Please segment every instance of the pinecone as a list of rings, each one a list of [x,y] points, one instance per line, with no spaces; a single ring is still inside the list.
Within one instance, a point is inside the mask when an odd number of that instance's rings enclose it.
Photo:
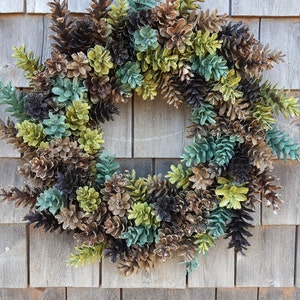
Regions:
[[[72,55],[72,59],[73,61],[67,63],[67,77],[72,78],[76,77],[77,78],[79,77],[83,79],[87,78],[88,72],[92,71],[91,70],[91,66],[90,68],[88,60],[86,56],[83,52],[79,52],[77,53],[73,53]]]
[[[197,246],[192,239],[188,238],[186,239],[184,239],[181,244],[178,251],[178,256],[181,257],[183,262],[190,262],[196,259],[197,255]]]
[[[172,258],[174,253],[179,249],[181,240],[181,237],[177,234],[168,233],[167,229],[164,233],[162,232],[160,233],[160,237],[158,242],[156,244],[155,248],[153,252],[158,256],[160,257],[162,261],[168,260],[168,259]]]
[[[95,43],[95,37],[94,33],[95,29],[94,23],[89,19],[87,18],[83,18],[74,22],[69,34],[70,39],[68,45],[68,46],[70,50],[70,54],[75,53],[82,51],[86,54],[88,49],[93,47]]]
[[[147,192],[151,197],[152,198],[157,198],[162,197],[173,191],[172,188],[172,187],[169,181],[163,178],[162,174],[158,174],[158,175],[151,176],[149,175],[147,179],[146,186],[147,184]]]
[[[45,94],[45,95],[49,95],[51,90],[51,81],[50,76],[47,69],[44,71],[38,71],[34,72],[34,76],[32,78],[33,87],[35,92],[39,92]]]
[[[160,35],[163,40],[162,42],[165,42],[165,47],[170,50],[176,48],[181,52],[184,52],[187,44],[190,44],[190,39],[193,33],[192,28],[193,30],[193,26],[192,24],[188,24],[185,18],[180,18],[172,25],[166,28],[162,28],[159,30],[160,34]]]
[[[113,214],[114,215],[118,215],[119,217],[123,217],[128,209],[130,208],[130,197],[128,193],[122,193],[124,194],[118,193],[115,194],[110,196],[109,200],[108,201],[108,208]]]
[[[51,106],[50,104],[52,99],[45,97],[43,93],[38,93],[32,92],[28,94],[27,94],[25,102],[25,109],[27,114],[34,119],[41,120],[48,118],[49,110],[50,112]]]
[[[63,192],[65,194],[69,196],[69,199],[74,199],[75,195],[75,192],[78,186],[83,186],[84,184],[84,178],[86,177],[87,173],[84,169],[75,167],[74,169],[67,169],[67,170],[63,172],[64,171],[57,172],[56,177],[56,185],[55,183],[56,188]],[[74,195],[70,195],[74,193]]]
[[[30,162],[30,166],[33,173],[35,173],[35,176],[42,179],[43,180],[52,179],[54,175],[55,171],[56,165],[54,161],[42,155],[41,156],[33,158]]]
[[[81,220],[83,216],[83,212],[79,211],[78,213],[76,210],[76,206],[72,204],[68,207],[69,208],[63,207],[61,208],[59,214],[55,215],[55,217],[60,225],[61,223],[64,230],[69,230],[67,229],[74,230],[82,225],[81,224]]]
[[[177,5],[178,5],[176,0],[171,0],[164,3],[162,2],[154,8],[154,11],[152,15],[152,21],[156,26],[158,29],[165,28],[172,26],[177,20],[178,15],[179,17],[179,11]]]
[[[172,218],[173,217],[175,213],[179,212],[178,202],[178,198],[177,195],[176,195],[168,194],[170,195],[165,195],[158,197],[153,198],[154,208],[156,211],[156,215],[158,220],[160,221],[171,222]]]
[[[121,234],[124,231],[125,227],[121,220],[118,216],[112,216],[104,222],[105,232],[110,235],[117,239]]]
[[[112,90],[112,85],[111,85],[109,76],[93,76],[95,77],[90,77],[84,82],[86,87],[87,87],[89,92],[90,98],[92,103],[96,104],[100,102],[105,102],[103,101],[108,100],[111,94]]]
[[[113,115],[115,114],[119,115],[119,106],[117,103],[110,101],[101,101],[91,107],[90,112],[90,124],[95,125],[100,124],[98,123],[103,123],[106,121],[111,121],[115,120]]]
[[[124,42],[120,42],[120,39],[123,37],[118,36],[117,38],[110,43],[109,47],[113,62],[120,66],[120,65],[124,64],[128,61],[130,57],[128,52],[128,48],[126,47]]]
[[[121,193],[121,194],[125,192],[126,183],[124,179],[123,178],[122,174],[114,174],[111,179],[105,181],[105,192],[111,194]]]
[[[233,178],[233,183],[236,184],[241,184],[249,181],[251,169],[252,168],[250,162],[249,158],[247,154],[244,149],[238,148],[235,152],[235,154],[232,159],[231,159],[227,168],[227,172],[228,172],[230,177]]]
[[[64,77],[67,72],[67,64],[68,62],[65,54],[60,53],[56,51],[53,51],[51,55],[51,58],[48,58],[45,63],[46,64],[49,75],[54,77],[54,76],[58,75],[59,76]]]
[[[250,78],[243,78],[240,83],[239,86],[240,90],[243,94],[243,99],[244,97],[245,101],[251,104],[258,102],[261,97],[261,93],[260,86],[261,78],[258,79],[254,77]]]
[[[201,106],[205,101],[206,100],[204,100],[208,93],[210,88],[209,86],[202,77],[196,77],[198,78],[194,78],[187,82],[181,85],[181,89],[180,89],[183,94],[183,99],[193,108],[197,108]]]
[[[127,276],[131,275],[133,273],[137,273],[139,269],[143,269],[147,271],[148,272],[152,269],[153,269],[155,262],[155,256],[152,252],[148,247],[142,247],[137,245],[133,245],[135,246],[130,247],[128,253],[119,264],[118,268],[121,274]]]
[[[206,190],[208,186],[210,186],[213,182],[213,180],[214,176],[209,172],[210,170],[202,165],[198,165],[197,167],[193,167],[192,170],[192,171],[194,175],[189,178],[190,181],[194,183],[192,188],[196,190],[200,190],[201,189]]]
[[[110,261],[114,263],[117,261],[118,257],[118,255],[121,260],[124,260],[124,256],[128,257],[128,248],[124,239],[109,239],[108,244],[105,250],[104,254],[105,256],[110,258]]]
[[[98,225],[97,222],[93,222],[86,224],[83,219],[81,226],[80,224],[80,229],[83,231],[79,233],[75,233],[74,236],[75,239],[79,245],[85,244],[88,246],[92,246],[96,243],[106,242],[106,235],[104,230],[104,226]]]

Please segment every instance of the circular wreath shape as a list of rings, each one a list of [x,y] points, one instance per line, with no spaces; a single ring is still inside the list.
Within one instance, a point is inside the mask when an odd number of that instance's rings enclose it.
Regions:
[[[52,35],[51,57],[43,63],[23,46],[14,48],[14,56],[32,88],[29,92],[18,91],[9,84],[0,83],[1,104],[6,104],[15,121],[1,122],[0,134],[19,150],[22,160],[17,172],[26,178],[26,185],[22,188],[12,187],[1,192],[2,199],[31,208],[24,221],[51,232],[58,230],[72,232],[78,244],[68,260],[69,265],[82,265],[106,255],[113,262],[118,262],[118,268],[124,276],[142,269],[150,270],[157,263],[179,255],[189,271],[198,266],[198,254],[205,254],[219,237],[229,238],[229,246],[241,253],[248,248],[253,208],[263,199],[276,210],[280,201],[271,171],[274,154],[280,159],[299,159],[299,147],[288,135],[277,128],[274,114],[282,113],[286,118],[299,116],[297,100],[262,78],[262,71],[270,69],[282,59],[283,55],[260,44],[243,23],[230,23],[227,16],[202,10],[197,0],[170,0],[160,4],[154,0],[117,0],[115,5],[109,1],[92,0],[87,13],[82,16],[71,16],[66,2],[57,0],[49,3]],[[159,175],[137,178],[134,171],[121,172],[115,157],[103,148],[102,121],[113,121],[113,115],[119,113],[118,103],[130,101],[133,91],[145,99],[156,100],[158,90],[162,100],[177,108],[184,102],[191,110],[191,124],[188,128],[189,145],[184,148],[180,164],[171,166],[166,176]]]

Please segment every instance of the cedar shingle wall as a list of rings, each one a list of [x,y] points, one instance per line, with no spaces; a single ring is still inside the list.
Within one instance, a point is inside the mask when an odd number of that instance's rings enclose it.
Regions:
[[[298,228],[300,221],[299,187],[300,183],[300,165],[294,162],[278,162],[275,166],[274,173],[281,177],[283,197],[286,201],[276,217],[271,210],[262,207],[254,218],[257,225],[253,230],[254,237],[250,241],[252,245],[244,257],[226,249],[226,241],[220,240],[215,248],[205,257],[201,257],[201,267],[186,278],[184,267],[175,261],[162,264],[151,274],[142,273],[126,278],[121,277],[114,266],[105,259],[101,266],[97,264],[75,269],[66,267],[65,261],[73,247],[72,237],[65,234],[46,234],[41,231],[26,227],[21,221],[27,210],[21,208],[17,210],[4,203],[0,203],[0,299],[29,300],[42,299],[70,300],[89,299],[158,299],[249,300],[300,299],[300,243],[300,236]],[[186,142],[184,129],[188,119],[188,112],[183,108],[176,110],[159,101],[143,102],[137,98],[131,104],[122,105],[121,114],[113,124],[105,124],[106,146],[111,152],[117,154],[124,169],[136,169],[139,176],[167,171],[171,163],[176,161]],[[233,20],[241,19],[249,25],[255,35],[265,44],[269,43],[271,47],[280,49],[286,54],[285,63],[277,66],[267,76],[280,87],[291,89],[296,96],[300,94],[300,57],[299,53],[300,39],[300,0],[207,0],[203,7],[225,12],[232,15]],[[38,56],[44,59],[49,56],[48,20],[45,15],[48,11],[47,0],[0,0],[0,77],[18,87],[25,87],[28,83],[23,79],[21,71],[17,70],[11,57],[13,46],[24,44]],[[21,179],[16,176],[18,153],[1,141],[0,146],[0,186],[22,185]],[[280,117],[280,127],[288,132],[299,142],[299,128]],[[84,11],[90,1],[85,0],[69,0],[69,9],[77,14]],[[0,118],[6,117],[1,106]]]

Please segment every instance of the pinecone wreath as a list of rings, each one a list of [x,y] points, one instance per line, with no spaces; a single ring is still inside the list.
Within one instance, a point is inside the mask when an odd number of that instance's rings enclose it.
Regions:
[[[262,71],[270,69],[283,58],[282,53],[273,51],[261,44],[242,23],[230,23],[227,16],[203,10],[195,0],[168,0],[158,4],[156,0],[117,0],[115,5],[111,0],[93,0],[85,16],[70,16],[66,0],[49,2],[52,36],[51,57],[43,63],[23,46],[14,48],[14,55],[32,89],[25,94],[8,84],[0,83],[1,104],[5,104],[15,121],[0,122],[0,135],[19,150],[22,160],[18,173],[26,178],[26,185],[21,189],[14,187],[1,191],[2,200],[29,207],[29,212],[24,219],[36,227],[43,227],[46,231],[65,230],[73,232],[78,245],[68,261],[70,265],[80,265],[105,255],[118,264],[121,274],[128,275],[141,269],[151,270],[159,261],[164,261],[178,255],[190,270],[196,267],[199,254],[205,254],[219,237],[229,238],[229,246],[240,252],[247,250],[254,204],[261,201],[261,195],[275,211],[281,201],[278,197],[278,189],[271,174],[273,154],[282,159],[299,159],[299,146],[285,133],[277,129],[274,114],[282,113],[286,118],[300,115],[297,100],[262,78]],[[122,174],[114,157],[103,148],[102,122],[111,121],[119,111],[118,103],[130,101],[133,91],[145,99],[154,99],[160,90],[162,100],[176,107],[186,104],[191,108],[191,124],[188,128],[191,145],[184,147],[181,164],[171,166],[166,176],[159,175],[137,178],[134,171]]]

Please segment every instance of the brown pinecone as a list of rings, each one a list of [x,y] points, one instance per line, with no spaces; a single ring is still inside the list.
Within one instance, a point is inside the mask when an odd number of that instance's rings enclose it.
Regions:
[[[94,23],[89,19],[87,18],[83,18],[74,22],[69,34],[70,39],[69,44],[70,54],[75,53],[81,51],[85,53],[87,53],[88,49],[93,47],[95,43],[95,37],[94,33],[95,29]]]
[[[58,75],[62,77],[64,77],[67,72],[67,64],[68,62],[65,54],[60,53],[56,51],[53,51],[51,55],[51,58],[48,58],[45,63],[48,69],[47,69],[50,76],[54,76]]]
[[[190,236],[195,233],[201,233],[205,232],[209,220],[201,215],[197,215],[189,213],[187,215],[186,213],[186,218],[184,223],[184,229],[185,235]],[[206,216],[208,216],[208,210],[206,213]]]
[[[170,50],[174,48],[177,48],[180,52],[184,52],[186,45],[189,41],[193,33],[193,31],[192,33],[193,25],[191,24],[187,24],[187,22],[185,18],[180,18],[172,25],[166,28],[162,28],[158,31],[160,31],[160,36],[164,39],[165,45],[166,48]]]
[[[197,253],[197,246],[195,245],[193,240],[189,238],[188,238],[183,241],[182,242],[179,248],[178,252],[178,256],[181,257],[183,262],[190,262],[194,260],[198,254]]]
[[[80,225],[80,230],[81,228],[82,232],[74,234],[75,239],[79,245],[85,244],[89,246],[93,246],[96,243],[106,242],[106,236],[104,228],[104,226],[98,225],[97,222],[91,222],[93,223],[85,224],[85,223]]]
[[[41,155],[41,156],[33,158],[30,162],[32,172],[34,172],[36,176],[44,180],[51,178],[54,176],[55,168],[55,162],[51,159],[44,157],[46,156]]]
[[[179,249],[181,240],[181,236],[177,234],[167,232],[169,231],[167,230],[164,231],[166,232],[162,232],[161,231],[159,240],[156,244],[155,248],[153,252],[158,256],[160,257],[162,261],[172,258],[174,253]]]
[[[137,245],[133,245],[129,250],[127,255],[123,257],[123,260],[119,262],[118,266],[119,272],[123,275],[128,276],[134,273],[136,273],[141,269],[143,269],[148,272],[152,269],[154,268],[154,266],[156,258],[155,254],[153,254],[151,249],[148,247],[142,247]]]
[[[108,194],[122,193],[125,191],[126,183],[124,179],[122,174],[114,174],[111,179],[105,181],[105,192],[110,193]]]
[[[91,67],[89,66],[89,62],[85,54],[81,51],[82,52],[74,53],[72,55],[72,59],[73,61],[67,63],[67,77],[71,78],[75,77],[77,78],[79,77],[84,79],[87,78],[88,72],[92,71],[91,70]]]
[[[121,220],[118,216],[112,216],[104,222],[105,231],[106,233],[111,235],[115,238],[119,238],[124,229],[124,225]]]
[[[76,206],[72,204],[68,207],[69,208],[64,207],[60,209],[60,213],[54,216],[57,219],[59,224],[62,224],[63,229],[66,230],[68,229],[73,230],[80,227],[82,222],[82,218],[84,214],[82,211],[76,211]]]
[[[34,76],[32,77],[33,87],[35,92],[39,92],[47,95],[48,94],[50,93],[51,89],[51,81],[50,76],[47,69],[44,71],[36,71],[34,72]]]
[[[93,77],[89,77],[86,81],[85,79],[85,84],[89,91],[91,101],[95,104],[100,103],[98,102],[106,100],[110,97],[112,90],[112,85],[111,85],[109,76],[103,76],[97,77],[99,76],[95,76]]]
[[[152,15],[152,22],[156,25],[158,29],[165,28],[166,28],[173,25],[178,20],[176,20],[179,15],[179,11],[177,5],[177,1],[175,0],[171,0],[164,3],[162,2],[154,8],[154,12]]]
[[[192,171],[194,175],[189,178],[190,181],[194,183],[192,187],[193,189],[198,190],[202,189],[204,190],[213,183],[213,177],[211,176],[212,174],[208,171],[210,170],[202,165],[198,165],[197,167],[193,167],[192,170]]]
[[[130,208],[130,197],[128,193],[122,193],[124,194],[118,193],[115,194],[110,196],[109,200],[108,201],[108,208],[113,214],[114,215],[118,215],[119,217],[123,217],[128,209]]]

